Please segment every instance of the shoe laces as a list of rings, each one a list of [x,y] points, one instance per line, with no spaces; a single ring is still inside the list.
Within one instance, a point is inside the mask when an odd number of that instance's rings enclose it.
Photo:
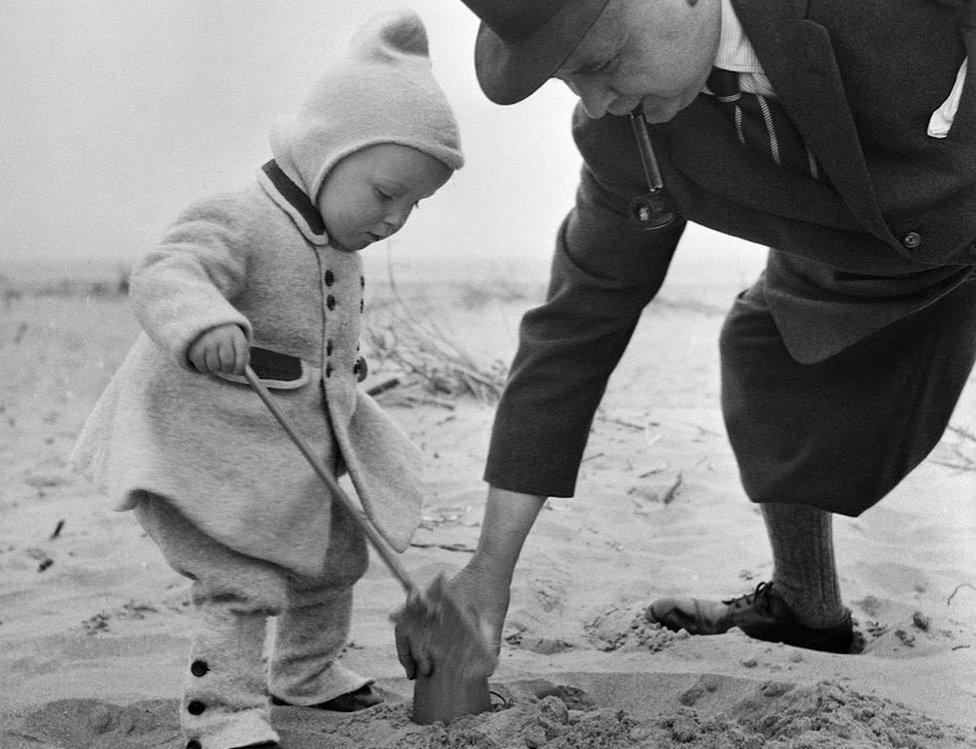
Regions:
[[[727,605],[734,609],[750,607],[760,607],[765,610],[768,610],[771,604],[771,598],[773,583],[764,581],[759,583],[751,593],[723,600],[722,603]]]

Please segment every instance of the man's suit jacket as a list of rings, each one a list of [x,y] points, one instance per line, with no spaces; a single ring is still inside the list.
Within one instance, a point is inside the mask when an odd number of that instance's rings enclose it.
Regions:
[[[976,74],[968,74],[953,128],[944,140],[927,136],[928,117],[948,96],[964,58],[976,60],[976,15],[969,0],[733,0],[736,11],[782,106],[820,163],[825,181],[783,167],[740,144],[724,105],[704,93],[670,122],[651,129],[664,180],[683,218],[771,247],[764,279],[766,301],[790,352],[799,362],[819,362],[943,295],[967,278],[976,266]],[[571,493],[593,413],[642,310],[661,285],[684,223],[649,233],[627,220],[633,199],[647,188],[628,118],[608,116],[590,121],[577,107],[573,133],[584,162],[577,202],[560,231],[547,303],[526,315],[509,385],[498,411],[485,478],[494,486],[561,497]]]

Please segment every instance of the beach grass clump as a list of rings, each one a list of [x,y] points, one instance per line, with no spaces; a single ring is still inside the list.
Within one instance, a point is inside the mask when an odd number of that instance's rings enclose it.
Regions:
[[[501,395],[507,376],[507,366],[499,360],[485,361],[477,358],[466,350],[460,342],[446,333],[436,323],[420,321],[408,313],[405,307],[398,305],[387,309],[384,321],[366,326],[364,340],[371,359],[376,359],[387,368],[392,367],[406,375],[407,384],[416,384],[434,396],[455,397],[469,395],[485,403],[495,403]]]

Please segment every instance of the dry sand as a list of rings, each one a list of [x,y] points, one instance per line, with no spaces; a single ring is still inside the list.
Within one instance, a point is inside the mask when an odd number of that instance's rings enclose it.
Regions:
[[[400,590],[376,559],[358,588],[353,630],[343,662],[375,678],[390,697],[386,705],[352,716],[331,716],[294,708],[275,708],[273,715],[287,747],[919,747],[976,746],[976,441],[956,431],[886,501],[857,519],[837,518],[836,536],[842,586],[864,646],[861,654],[840,656],[757,642],[737,633],[707,638],[670,633],[643,622],[641,611],[655,596],[680,591],[722,597],[749,589],[771,573],[761,519],[742,494],[718,409],[717,334],[734,282],[718,285],[671,284],[649,308],[595,422],[576,498],[550,501],[527,545],[517,572],[499,667],[491,680],[496,710],[443,725],[421,727],[409,723],[410,688],[396,660],[388,614],[401,602]],[[86,414],[136,333],[136,324],[112,282],[94,287],[69,283],[47,290],[10,278],[0,288],[0,654],[0,747],[182,747],[175,713],[189,632],[187,589],[128,515],[108,512],[101,497],[67,469],[67,455]],[[470,398],[430,398],[419,388],[400,386],[379,397],[425,449],[429,494],[422,527],[403,561],[422,580],[464,564],[476,542],[484,497],[480,476],[493,408]],[[406,288],[411,312],[431,320],[483,361],[510,360],[521,312],[540,297],[540,287],[446,285]],[[976,387],[970,386],[952,424],[976,433]],[[390,374],[373,362],[373,382]],[[384,319],[379,303],[369,319]]]

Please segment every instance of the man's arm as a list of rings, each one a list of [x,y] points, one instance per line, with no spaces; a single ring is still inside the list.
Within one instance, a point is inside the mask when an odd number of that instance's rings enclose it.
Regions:
[[[489,647],[497,655],[509,602],[512,575],[525,540],[545,502],[545,497],[516,493],[490,486],[478,547],[470,562],[450,583],[451,594],[458,603],[476,614]],[[426,676],[432,672],[433,664],[430,654],[423,650],[398,627],[395,634],[398,657],[405,670],[408,679],[414,679],[419,674]]]
[[[559,230],[546,302],[524,316],[520,330],[520,343],[506,388],[496,414],[485,476],[490,485],[522,493],[545,496],[571,496],[593,417],[611,374],[624,351],[643,310],[661,287],[685,222],[679,218],[669,227],[647,232],[629,218],[633,200],[647,189],[628,118],[606,117],[596,121],[577,118],[575,130],[577,144],[585,160],[575,206]]]
[[[485,477],[490,486],[478,548],[470,563],[449,583],[456,599],[477,614],[490,644],[497,652],[509,603],[511,579],[524,543],[547,496],[568,496],[573,493],[577,471],[592,420],[610,375],[628,343],[644,307],[660,288],[685,223],[681,218],[662,230],[646,232],[629,219],[632,200],[647,190],[628,119],[610,117],[591,122],[577,116],[577,143],[585,160],[576,205],[560,229],[546,303],[525,315],[520,331],[520,346],[496,418]],[[404,633],[397,631],[398,655],[410,679],[433,666],[426,654],[415,652]],[[622,128],[613,138],[587,137],[588,126],[597,122],[603,127]]]

